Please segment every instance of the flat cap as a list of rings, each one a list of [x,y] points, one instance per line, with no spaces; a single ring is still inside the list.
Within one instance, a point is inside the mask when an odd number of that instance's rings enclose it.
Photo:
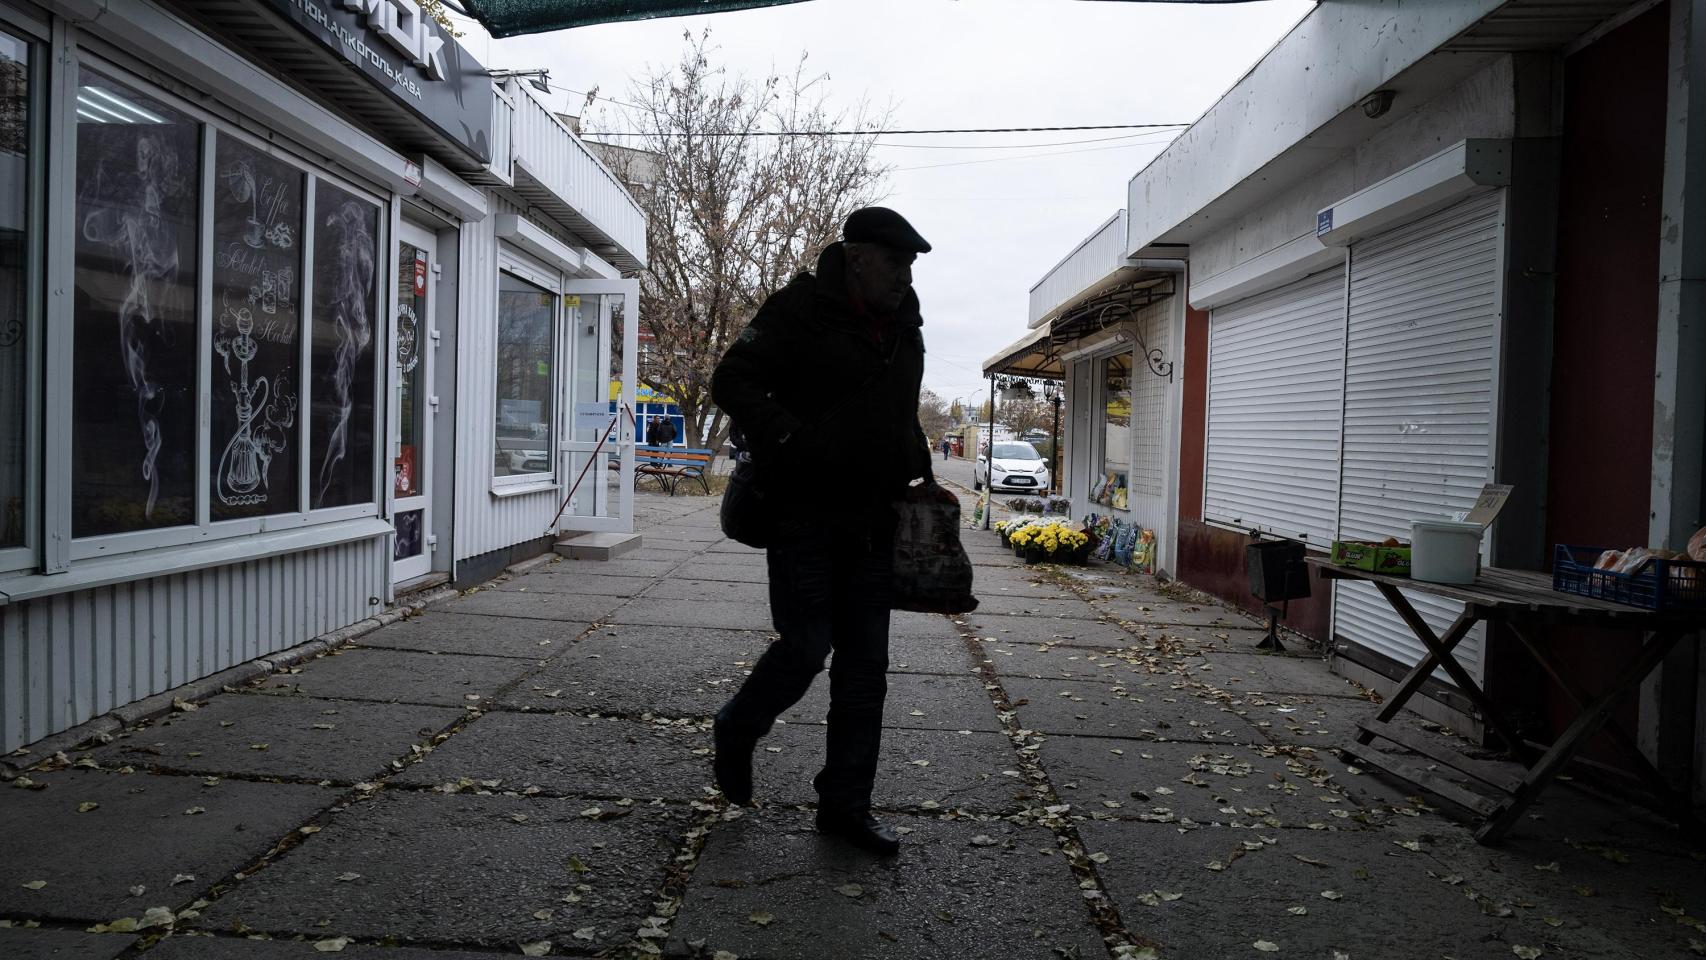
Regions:
[[[893,210],[883,207],[872,206],[859,209],[849,215],[843,228],[843,238],[846,242],[879,244],[898,250],[915,253],[929,253],[932,247],[912,226],[906,219]]]

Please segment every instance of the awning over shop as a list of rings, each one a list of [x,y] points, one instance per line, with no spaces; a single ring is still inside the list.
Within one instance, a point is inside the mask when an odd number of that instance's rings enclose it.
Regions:
[[[1063,377],[1062,365],[1054,353],[1049,328],[1045,326],[1031,331],[1023,337],[999,351],[984,363],[982,369],[985,376],[997,374],[1058,380]]]
[[[801,2],[803,0],[462,0],[469,14],[479,20],[495,38],[566,29],[602,23],[640,19],[711,14]],[[1227,3],[1247,2],[1251,0],[1122,0],[1128,2]]]

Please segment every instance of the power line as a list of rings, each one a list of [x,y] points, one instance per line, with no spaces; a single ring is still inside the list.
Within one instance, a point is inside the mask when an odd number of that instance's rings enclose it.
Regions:
[[[1054,151],[1045,153],[998,157],[978,160],[959,161],[892,168],[892,172],[901,172],[1021,160],[1035,159],[1120,149],[1138,146],[1159,145],[1160,141],[1146,141],[1115,144],[1111,146],[1094,147],[1077,150]]]
[[[656,136],[679,137],[690,136],[715,137],[782,136],[875,136],[1015,133],[1183,128],[1189,123],[1142,123],[1126,124],[1020,127],[998,128],[956,128],[885,130],[880,129],[862,130],[777,131],[685,132],[641,132],[637,131],[605,132],[604,136]]]
[[[966,151],[975,150],[997,150],[1030,149],[1059,146],[1067,146],[1128,140],[1155,135],[1156,131],[1147,132],[1108,137],[1038,143],[988,144],[924,144],[888,143],[876,142],[874,146],[892,149],[933,149]]]

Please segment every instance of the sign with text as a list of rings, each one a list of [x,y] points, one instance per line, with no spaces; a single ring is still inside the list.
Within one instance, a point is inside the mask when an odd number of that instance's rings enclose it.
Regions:
[[[577,435],[582,431],[593,431],[602,436],[605,430],[609,427],[614,416],[607,404],[595,402],[584,402],[575,404],[572,429]]]
[[[339,54],[385,93],[483,163],[492,160],[491,138],[495,99],[490,76],[484,67],[414,0],[265,0],[310,36]]]

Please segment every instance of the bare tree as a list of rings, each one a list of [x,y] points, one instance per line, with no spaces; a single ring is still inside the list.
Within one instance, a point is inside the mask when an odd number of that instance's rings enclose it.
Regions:
[[[648,220],[648,267],[641,272],[641,322],[654,339],[640,380],[678,402],[691,439],[705,438],[712,450],[721,448],[731,427],[725,415],[712,404],[710,386],[713,368],[768,295],[813,266],[820,251],[835,239],[847,214],[876,200],[886,171],[871,154],[882,121],[863,102],[844,110],[830,106],[827,75],[808,75],[803,52],[791,75],[772,73],[759,80],[731,74],[715,63],[708,33],[683,35],[687,46],[674,69],[654,72],[634,84],[633,104],[619,124],[639,134],[634,153],[653,165],[650,189],[635,192]],[[850,135],[828,136],[830,130],[859,131]]]
[[[997,422],[1006,426],[1017,436],[1034,429],[1045,428],[1049,425],[1051,409],[1049,405],[1033,398],[1001,401],[995,414]]]
[[[930,389],[926,388],[921,390],[918,409],[919,422],[927,438],[934,442],[939,442],[941,436],[947,432],[953,424],[944,400]]]

